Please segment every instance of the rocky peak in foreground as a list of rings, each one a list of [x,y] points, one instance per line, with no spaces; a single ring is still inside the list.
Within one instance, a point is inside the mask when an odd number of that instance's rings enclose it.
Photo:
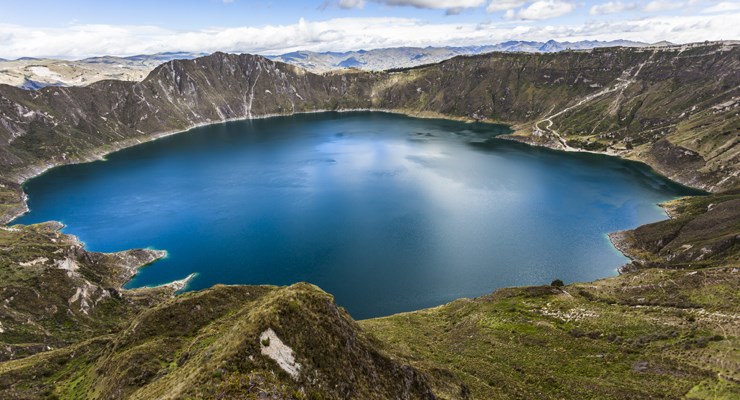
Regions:
[[[138,250],[111,254],[87,253],[73,237],[59,233],[57,224],[36,225],[7,227],[0,230],[0,261],[0,291],[5,302],[0,310],[0,391],[5,399],[27,399],[48,397],[75,398],[280,398],[435,399],[427,376],[384,352],[384,345],[364,332],[327,293],[307,283],[287,287],[259,286],[218,286],[202,291],[173,295],[180,285],[131,290],[120,287],[141,266],[163,255],[158,251]],[[449,376],[451,385],[463,384]]]

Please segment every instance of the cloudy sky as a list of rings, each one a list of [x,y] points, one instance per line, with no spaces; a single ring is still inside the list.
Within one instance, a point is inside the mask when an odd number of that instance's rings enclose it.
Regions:
[[[624,39],[652,42],[666,40],[677,43],[711,40],[740,40],[740,1],[698,0],[407,0],[173,0],[169,1],[129,0],[115,3],[97,0],[0,0],[0,57],[11,59],[28,56],[75,59],[99,55],[128,55],[169,51],[208,52],[219,51],[276,54],[295,50],[338,51],[404,46],[448,46],[493,44],[509,40],[603,40]]]

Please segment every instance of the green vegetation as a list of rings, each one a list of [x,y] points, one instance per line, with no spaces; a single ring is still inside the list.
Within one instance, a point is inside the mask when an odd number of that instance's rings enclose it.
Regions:
[[[142,83],[103,81],[81,88],[46,88],[34,93],[0,84],[0,214],[4,222],[25,208],[20,181],[52,165],[89,160],[107,152],[202,123],[312,110],[365,108],[388,109],[419,115],[513,123],[518,131],[509,138],[535,144],[606,151],[644,161],[675,180],[716,193],[666,204],[673,219],[611,235],[615,245],[632,259],[622,275],[594,282],[505,289],[477,299],[462,299],[439,307],[356,323],[324,292],[308,283],[289,286],[221,286],[174,296],[175,286],[136,290],[121,289],[138,268],[163,256],[162,252],[140,249],[111,254],[88,253],[75,238],[59,233],[59,223],[0,227],[0,394],[7,399],[67,398],[276,398],[280,399],[491,398],[707,398],[732,399],[740,397],[740,236],[740,193],[738,188],[738,45],[712,43],[679,49],[608,49],[550,54],[496,54],[460,57],[438,64],[397,71],[314,74],[256,56],[217,54],[195,60],[169,62],[155,69]]]
[[[0,389],[12,398],[25,398],[47,393],[63,398],[160,398],[167,396],[178,398],[258,398],[261,394],[283,398],[388,398],[397,395],[409,398],[431,398],[431,391],[423,375],[381,353],[376,345],[344,311],[336,307],[331,296],[308,284],[297,284],[289,287],[219,286],[203,291],[185,293],[144,311],[135,317],[119,332],[75,345],[0,364]],[[260,333],[272,328],[291,349],[300,367],[300,375],[294,379],[272,360],[260,353]],[[30,380],[33,375],[43,379]]]
[[[164,253],[148,250],[134,250],[111,254],[87,253],[75,238],[60,233],[61,224],[46,223],[37,225],[5,227],[0,228],[0,293],[2,293],[3,305],[0,310],[0,360],[12,359],[62,346],[119,329],[132,315],[153,302],[171,295],[173,291],[168,288],[128,291],[121,291],[121,286],[134,274],[136,269],[161,257]]]
[[[14,182],[0,178],[0,223],[4,222],[22,213],[25,209],[25,202],[20,185]]]
[[[642,226],[623,235],[626,246],[623,251],[636,261],[627,268],[644,268],[648,266],[661,266],[666,265],[672,268],[696,268],[716,266],[740,266],[740,246],[738,242],[738,232],[740,232],[740,218],[737,213],[740,208],[740,190],[736,189],[711,196],[703,196],[677,200],[663,205],[673,217],[671,220]]]
[[[716,288],[725,292],[740,291],[737,278],[728,284],[724,278],[730,270],[718,269],[703,272],[700,278],[713,283],[690,289],[685,289],[691,282],[682,282],[687,272],[674,273],[658,270],[562,288],[538,287],[504,290],[483,298],[458,301],[438,308],[363,322],[361,326],[389,345],[390,350],[431,376],[432,372],[441,368],[451,371],[465,383],[474,398],[634,398],[681,397],[698,385],[719,387],[736,380],[739,362],[737,328],[727,331],[737,314],[725,314],[729,310],[708,298],[706,303],[694,303],[692,308],[684,308],[668,299],[654,306],[632,304],[639,285],[654,285],[653,293],[670,278],[687,297],[700,298],[700,293],[711,292]],[[448,393],[444,379],[434,386],[436,392],[455,399],[455,393]],[[738,393],[738,386],[729,385],[727,393]]]

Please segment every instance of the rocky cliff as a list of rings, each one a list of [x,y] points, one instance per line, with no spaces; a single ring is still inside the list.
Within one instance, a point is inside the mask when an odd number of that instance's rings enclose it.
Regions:
[[[268,115],[338,108],[369,107],[373,75],[315,75],[286,64],[278,64],[258,56],[217,54],[192,60],[179,60],[166,63],[155,69],[141,82],[103,81],[84,87],[50,87],[35,91],[27,91],[0,84],[0,140],[3,144],[0,150],[0,164],[5,172],[22,176],[46,165],[80,161],[165,134],[186,129],[198,125],[238,118],[254,118]]]
[[[118,329],[120,323],[139,311],[172,295],[177,288],[171,286],[130,291],[125,291],[120,288],[136,273],[137,269],[164,256],[166,252],[150,250],[132,250],[109,254],[87,252],[75,237],[60,233],[61,223],[50,222],[38,225],[5,227],[0,228],[0,291],[3,303],[0,309],[0,333],[3,345],[0,349],[0,361],[19,358],[42,351],[47,351]]]

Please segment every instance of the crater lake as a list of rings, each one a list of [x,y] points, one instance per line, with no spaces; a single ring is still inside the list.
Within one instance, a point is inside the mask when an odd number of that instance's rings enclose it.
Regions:
[[[288,284],[307,280],[330,293],[356,318],[367,318],[438,305],[459,298],[483,295],[501,287],[548,284],[557,277],[567,282],[594,280],[613,275],[628,260],[613,247],[606,234],[667,218],[657,203],[697,192],[663,178],[642,164],[595,154],[552,151],[497,138],[510,132],[506,126],[409,117],[379,112],[331,112],[223,123],[198,128],[113,153],[103,161],[55,168],[25,184],[31,211],[14,222],[27,224],[57,219],[66,225],[65,232],[79,236],[89,250],[107,252],[146,247],[168,250],[169,256],[141,270],[127,287],[153,286],[197,274],[186,290],[204,289],[215,284]]]

